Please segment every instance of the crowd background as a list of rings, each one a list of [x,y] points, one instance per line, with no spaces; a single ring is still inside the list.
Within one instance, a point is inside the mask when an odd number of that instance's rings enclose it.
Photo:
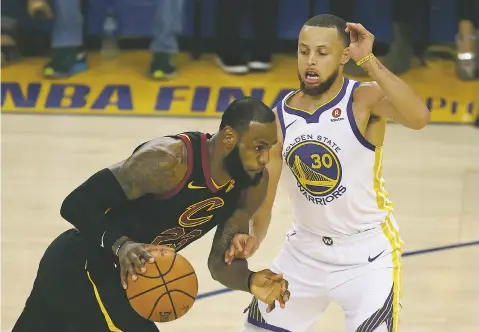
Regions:
[[[151,62],[145,66],[153,79],[166,79],[174,77],[177,73],[176,55],[180,51],[189,52],[194,60],[206,52],[215,53],[215,63],[224,71],[232,75],[271,70],[273,54],[295,52],[297,34],[302,24],[311,16],[328,12],[339,16],[348,21],[361,22],[376,36],[375,53],[380,56],[388,68],[399,75],[406,72],[416,65],[425,66],[436,60],[450,61],[455,67],[456,76],[465,81],[478,80],[479,64],[478,50],[479,12],[479,1],[475,0],[2,0],[2,67],[23,57],[36,56],[48,56],[42,74],[47,78],[71,76],[88,69],[88,52],[101,50],[106,57],[111,57],[126,49],[149,49],[151,53]],[[346,74],[360,77],[367,75],[351,61],[345,68]]]

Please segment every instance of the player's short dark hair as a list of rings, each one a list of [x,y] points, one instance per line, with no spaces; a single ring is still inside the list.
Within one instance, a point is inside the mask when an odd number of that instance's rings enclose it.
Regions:
[[[250,97],[244,97],[236,100],[229,105],[223,113],[220,125],[220,130],[228,126],[241,133],[248,129],[250,122],[270,123],[275,121],[275,116],[271,108],[264,104],[261,100]]]
[[[349,34],[345,31],[346,27],[346,21],[339,17],[334,15],[328,14],[320,14],[322,15],[317,15],[309,19],[304,25],[306,26],[323,27],[332,28],[336,28],[339,36],[347,48],[350,42]]]

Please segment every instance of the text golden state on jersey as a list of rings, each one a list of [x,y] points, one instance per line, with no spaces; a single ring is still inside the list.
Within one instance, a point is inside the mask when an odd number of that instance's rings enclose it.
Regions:
[[[305,199],[312,203],[322,205],[326,205],[341,197],[346,191],[346,187],[341,185],[342,169],[338,156],[341,152],[341,148],[336,142],[325,136],[309,134],[304,134],[295,138],[294,142],[283,149],[283,157],[296,179],[298,188]]]

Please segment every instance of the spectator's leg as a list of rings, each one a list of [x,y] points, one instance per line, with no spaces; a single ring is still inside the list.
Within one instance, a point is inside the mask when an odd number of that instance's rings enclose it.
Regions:
[[[20,58],[20,54],[17,43],[17,31],[18,24],[26,9],[26,6],[16,0],[2,0],[1,27],[1,47],[2,67]]]
[[[80,0],[53,0],[54,11],[52,38],[52,56],[49,62],[44,69],[44,75],[47,77],[67,77],[83,71],[87,69],[86,54],[83,49],[83,16],[81,12],[81,5]]]
[[[153,27],[153,39],[150,48],[153,56],[150,68],[150,76],[156,79],[162,79],[174,77],[176,74],[176,59],[179,48],[177,37],[181,32],[182,28],[184,0],[156,0],[157,2],[155,17]]]
[[[19,59],[19,54],[16,42],[15,33],[16,35],[17,25],[18,21],[12,17],[2,15],[1,22],[1,66],[3,67],[7,65],[13,61]]]
[[[354,14],[356,9],[356,0],[330,0],[329,3],[329,9],[331,13],[332,14],[336,16],[340,17],[347,22],[355,22],[355,18]]]
[[[478,37],[479,33],[475,30],[479,28],[476,21],[478,17],[474,16],[479,12],[479,4],[473,0],[457,0],[457,11],[459,23],[457,38],[457,59],[456,72],[458,77],[464,80],[474,80],[479,74],[479,48]]]
[[[414,56],[414,50],[412,40],[413,33],[418,19],[425,17],[426,13],[430,5],[428,1],[423,0],[420,4],[415,0],[393,0],[392,6],[393,28],[393,33],[389,51],[385,57],[384,62],[387,68],[396,74],[402,74],[410,69],[412,60]],[[415,32],[421,33],[419,30]]]
[[[271,57],[276,39],[277,29],[278,8],[279,2],[278,0],[264,0],[260,1],[252,0],[251,15],[253,27],[253,42],[248,65],[250,70],[255,71],[266,71],[270,69],[271,65]]]
[[[347,22],[356,22],[354,13],[356,9],[356,0],[329,0],[329,7],[331,14],[340,17]],[[368,74],[362,68],[357,66],[352,59],[344,65],[344,73],[348,75],[357,76],[367,76]]]
[[[475,0],[456,0],[457,8],[457,12],[458,18],[460,22],[468,22],[477,29],[479,29],[479,3]]]
[[[245,6],[245,0],[221,0],[217,2],[216,25],[217,47],[217,61],[222,70],[231,74],[245,74],[249,72],[246,60],[244,56],[244,51],[240,36],[240,26],[243,10]]]

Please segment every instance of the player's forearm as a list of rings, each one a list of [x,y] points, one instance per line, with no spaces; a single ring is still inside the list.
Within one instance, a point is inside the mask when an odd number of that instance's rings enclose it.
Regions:
[[[69,222],[90,240],[93,245],[102,247],[111,253],[114,242],[124,235],[111,227],[107,228],[106,210],[122,203],[127,199],[120,186],[109,170],[105,169],[98,172],[91,177],[67,196],[63,202],[60,212],[63,218]]]
[[[208,265],[212,278],[227,287],[232,289],[241,291],[250,292],[249,281],[251,276],[253,272],[249,270],[247,261],[244,259],[236,259],[228,266],[224,261],[224,255],[217,255],[215,256],[210,256],[208,261]]]
[[[375,57],[374,57],[362,65],[362,68],[367,71],[372,79],[376,81],[394,107],[399,117],[408,119],[414,129],[420,129],[426,125],[429,121],[430,113],[425,104],[409,85],[400,78],[392,73]]]
[[[249,226],[248,220],[252,217],[241,209],[237,209],[231,217],[223,224],[219,225],[214,237],[212,246],[208,261],[208,265],[212,278],[229,288],[242,291],[249,292],[249,278],[252,273],[248,267],[248,262],[244,259],[235,259],[228,265],[225,261],[225,254],[230,247],[233,238],[237,233],[247,234]]]
[[[250,229],[249,231],[250,235],[254,235],[258,238],[259,244],[263,241],[266,236],[269,226],[271,219],[271,212],[262,212],[258,211],[258,213],[251,219],[250,224]]]

